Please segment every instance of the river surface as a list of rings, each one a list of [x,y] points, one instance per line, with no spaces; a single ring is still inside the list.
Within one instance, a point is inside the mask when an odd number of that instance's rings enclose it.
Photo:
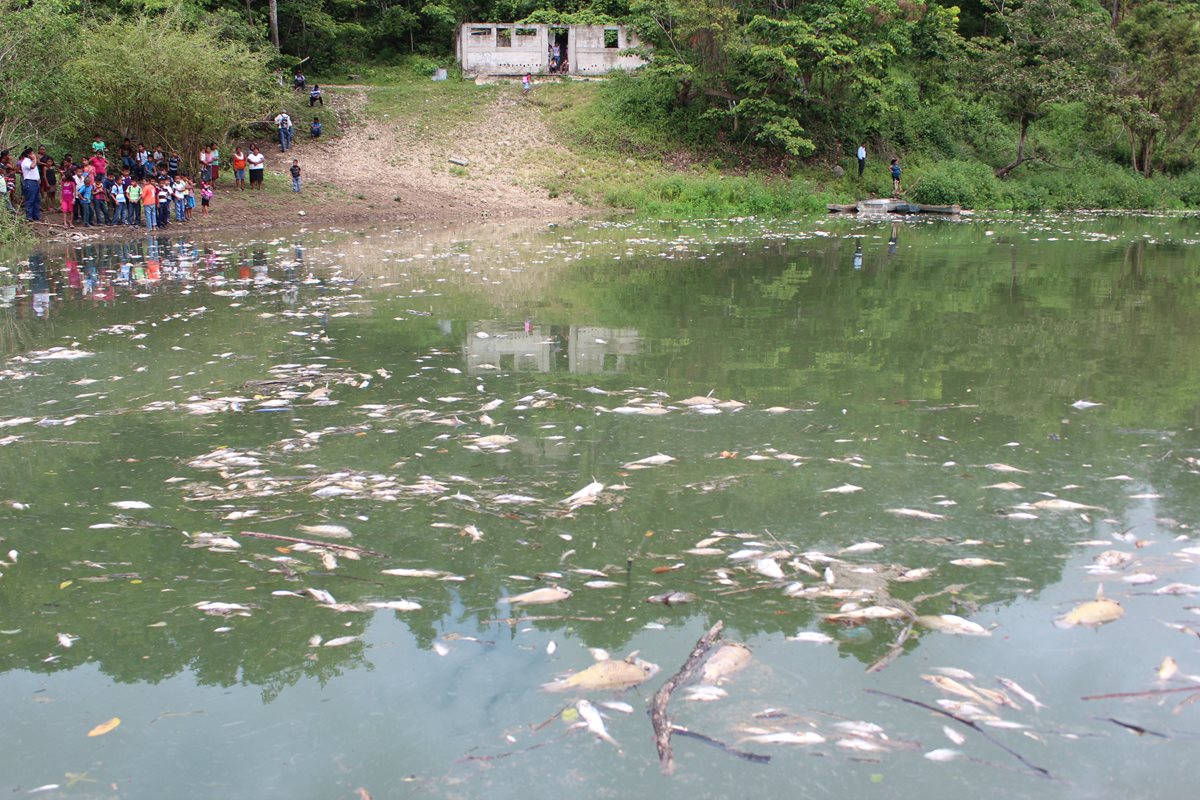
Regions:
[[[1200,220],[1190,217],[1069,216],[951,221],[629,222],[451,231],[301,231],[263,240],[160,238],[122,244],[72,245],[4,257],[0,274],[0,688],[4,701],[0,788],[5,795],[77,798],[494,798],[632,797],[1079,798],[1192,796],[1200,725],[1200,571],[1200,440]],[[721,744],[675,735],[673,776],[661,774],[647,705],[718,620],[726,641],[749,645],[750,663],[699,691],[694,677],[670,696],[669,717]],[[549,693],[541,686],[590,667],[606,654],[658,665],[641,685]],[[608,742],[579,723],[583,698],[603,713]],[[532,590],[553,603],[508,603]]]

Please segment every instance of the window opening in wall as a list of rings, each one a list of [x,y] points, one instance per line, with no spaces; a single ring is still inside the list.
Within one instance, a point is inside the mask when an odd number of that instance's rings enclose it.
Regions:
[[[497,47],[512,47],[512,29],[508,28],[497,28]]]
[[[536,37],[538,33],[537,29],[533,28],[515,28],[515,35],[518,37]]]
[[[477,27],[470,30],[470,35],[473,37],[491,37],[491,28],[481,28]]]
[[[615,28],[606,28],[604,31],[604,44],[605,48],[615,49],[619,47],[619,30]]]

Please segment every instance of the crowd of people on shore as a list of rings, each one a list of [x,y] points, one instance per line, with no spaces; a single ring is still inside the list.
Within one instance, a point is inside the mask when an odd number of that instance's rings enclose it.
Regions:
[[[63,228],[110,226],[145,226],[149,231],[191,221],[198,206],[201,214],[208,214],[223,166],[221,151],[215,142],[202,147],[198,155],[199,175],[192,177],[178,151],[159,144],[151,148],[125,137],[113,160],[104,139],[97,134],[90,145],[90,153],[77,161],[70,152],[57,159],[50,155],[45,146],[24,148],[14,160],[11,150],[0,150],[0,209],[16,214],[18,202],[27,221],[51,223],[43,218],[61,210]],[[228,157],[235,189],[243,189],[262,190],[266,158],[256,144],[236,146]],[[285,111],[274,120],[279,132],[281,152],[288,152],[292,143],[292,123]],[[301,192],[299,163],[294,158],[289,170],[293,192]],[[312,139],[318,139],[322,131],[320,120],[315,117],[309,131]]]

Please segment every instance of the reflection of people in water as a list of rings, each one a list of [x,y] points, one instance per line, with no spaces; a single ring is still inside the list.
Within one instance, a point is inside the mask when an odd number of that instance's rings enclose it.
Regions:
[[[35,316],[41,319],[47,319],[50,311],[50,293],[49,278],[46,268],[44,254],[31,254],[29,261],[29,269],[32,275],[31,282],[32,306]]]
[[[888,241],[888,255],[894,255],[897,249],[900,230],[900,223],[893,221],[892,226],[891,234]]]
[[[853,268],[856,270],[861,270],[863,265],[863,252],[861,239],[856,239],[855,250],[853,261]]]

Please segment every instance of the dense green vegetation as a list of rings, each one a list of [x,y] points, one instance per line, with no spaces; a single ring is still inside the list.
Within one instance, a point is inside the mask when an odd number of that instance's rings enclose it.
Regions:
[[[636,74],[578,91],[570,87],[538,94],[572,144],[626,176],[547,181],[550,192],[576,192],[586,201],[681,213],[794,212],[834,199],[891,192],[886,163],[898,156],[904,165],[906,196],[917,201],[1015,209],[1091,207],[1193,207],[1200,203],[1196,114],[1200,101],[1200,3],[1189,0],[1025,0],[1021,2],[876,0],[756,0],[741,4],[693,0],[250,0],[0,0],[6,21],[0,40],[0,142],[9,147],[27,141],[75,142],[95,131],[165,140],[182,150],[263,119],[278,101],[278,80],[298,64],[311,75],[374,74],[369,114],[430,114],[431,132],[472,106],[469,87],[442,83],[436,98],[425,88],[417,107],[405,85],[450,60],[457,25],[472,20],[623,22],[639,32],[651,64]],[[853,155],[859,143],[868,147],[870,171],[859,180]],[[134,54],[155,52],[152,70]],[[641,168],[646,161],[669,165],[666,171]]]

